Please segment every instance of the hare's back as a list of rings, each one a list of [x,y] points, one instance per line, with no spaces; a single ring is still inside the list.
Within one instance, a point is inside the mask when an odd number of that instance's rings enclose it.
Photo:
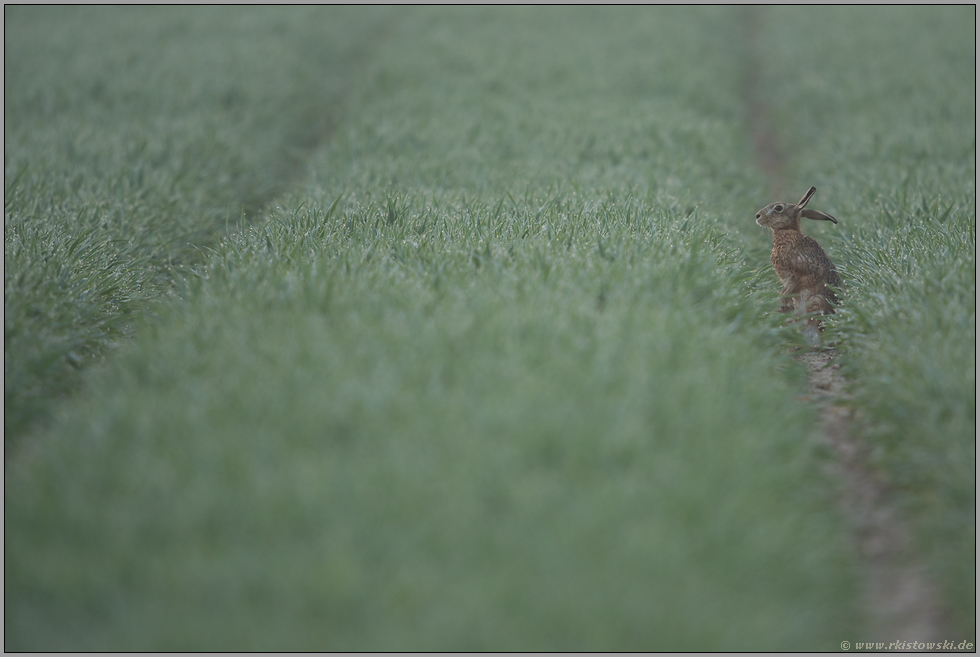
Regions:
[[[808,271],[830,284],[839,286],[839,277],[835,267],[831,261],[817,241],[811,237],[805,235],[801,243],[801,248],[797,251],[797,256]],[[838,283],[833,283],[835,278]]]
[[[828,274],[827,284],[834,287],[842,289],[843,287],[843,283],[837,270],[835,266],[831,262],[830,267],[829,276]]]
[[[775,236],[771,260],[778,275],[783,279],[789,278],[796,279],[807,285],[830,283],[834,284],[832,278],[836,273],[834,266],[823,250],[813,238],[794,231],[779,231]]]

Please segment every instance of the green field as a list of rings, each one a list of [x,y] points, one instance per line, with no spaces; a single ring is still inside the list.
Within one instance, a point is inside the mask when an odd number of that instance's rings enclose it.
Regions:
[[[769,236],[753,222],[772,185],[753,154],[746,81],[750,67],[785,159],[786,201],[816,185],[814,206],[840,218],[839,226],[807,225],[838,265],[849,291],[824,337],[841,351],[861,439],[915,533],[915,548],[942,592],[948,637],[975,641],[975,7],[790,9],[686,8],[5,8],[5,650],[831,650],[862,637],[861,562],[806,386],[805,371],[790,355],[804,340],[775,313],[778,282],[768,262]]]

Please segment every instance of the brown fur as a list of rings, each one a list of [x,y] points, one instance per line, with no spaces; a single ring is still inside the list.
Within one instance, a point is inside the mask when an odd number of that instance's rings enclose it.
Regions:
[[[812,186],[798,204],[789,204],[782,202],[770,203],[756,214],[757,223],[772,230],[773,237],[772,264],[782,284],[779,312],[787,312],[832,314],[838,300],[832,287],[842,288],[842,282],[835,267],[816,240],[803,234],[800,229],[800,217],[837,223],[834,217],[815,210],[803,209],[816,190]],[[813,345],[819,342],[820,323],[814,316],[806,320],[805,334]]]

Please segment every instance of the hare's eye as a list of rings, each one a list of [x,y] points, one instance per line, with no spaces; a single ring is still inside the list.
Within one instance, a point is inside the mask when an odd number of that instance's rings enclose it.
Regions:
[[[773,209],[777,212],[782,212],[784,208],[783,207],[782,205],[776,205]]]

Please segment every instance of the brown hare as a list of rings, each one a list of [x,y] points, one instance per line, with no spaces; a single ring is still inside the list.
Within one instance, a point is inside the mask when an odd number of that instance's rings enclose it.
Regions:
[[[817,189],[812,186],[797,204],[778,202],[767,205],[756,214],[756,222],[760,225],[771,229],[773,236],[772,264],[782,284],[779,312],[815,313],[832,314],[837,300],[834,288],[843,289],[842,281],[834,265],[814,238],[802,234],[800,227],[800,217],[837,223],[837,219],[825,213],[804,208]],[[812,346],[819,345],[820,322],[813,314],[806,319],[803,334]]]

